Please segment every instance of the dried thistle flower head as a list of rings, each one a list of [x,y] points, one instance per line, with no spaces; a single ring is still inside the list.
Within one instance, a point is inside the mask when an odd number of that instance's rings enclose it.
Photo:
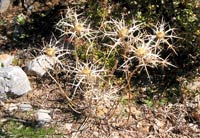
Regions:
[[[171,27],[167,24],[162,20],[163,21],[156,23],[158,24],[154,26],[153,31],[154,34],[150,35],[149,35],[151,40],[152,39],[155,43],[154,47],[156,52],[158,50],[163,50],[163,49],[166,44],[167,48],[167,49],[171,49],[176,55],[177,53],[174,46],[170,43],[173,43],[173,39],[178,38],[180,39],[180,37],[176,36],[174,30],[176,29],[174,28],[169,28]]]
[[[160,62],[161,58],[162,59],[159,54],[160,53],[154,53],[154,51],[151,45],[151,41],[147,42],[142,41],[138,43],[135,45],[137,46],[131,45],[133,47],[130,47],[129,56],[127,57],[126,58],[125,62],[119,67],[121,68],[125,68],[125,69],[131,65],[134,60],[138,62],[138,66],[137,64],[136,68],[141,67],[142,69],[144,68],[147,74],[149,79],[150,79],[150,76],[148,72],[148,68],[146,67],[150,67],[153,68],[158,66]]]
[[[84,32],[85,30],[84,24],[80,23],[76,22],[78,23],[75,23],[73,29],[74,27],[74,32],[77,32],[80,36],[81,32]]]
[[[96,38],[96,34],[99,32],[96,30],[94,30],[90,28],[90,23],[88,23],[88,19],[83,17],[83,13],[77,14],[77,12],[76,10],[72,8],[68,8],[66,13],[65,17],[64,17],[56,24],[56,28],[61,31],[61,36],[65,35],[70,38],[70,41],[74,40],[74,38],[78,38],[79,39],[81,38],[86,40],[90,42],[94,39]]]
[[[69,50],[66,48],[65,47],[62,41],[60,40],[62,39],[58,40],[57,40],[55,36],[53,34],[49,42],[44,42],[43,40],[43,47],[41,51],[40,49],[41,53],[41,54],[45,54],[45,55],[49,56],[49,57],[54,59],[58,65],[60,65],[64,70],[64,63],[62,63],[63,59],[64,58],[66,54],[70,54],[70,50]]]
[[[150,49],[149,49],[146,47],[139,46],[135,48],[135,56],[139,58],[143,58],[144,57],[150,53]]]
[[[133,19],[132,24],[128,25],[125,23],[124,16],[122,16],[121,20],[118,20],[112,19],[109,21],[104,22],[104,25],[106,25],[106,24],[111,27],[110,30],[107,31],[105,27],[104,34],[104,36],[106,36],[110,38],[115,40],[116,38],[116,40],[120,39],[124,40],[122,39],[127,38],[133,37],[130,35],[136,31],[140,30],[140,24],[135,24],[138,22],[134,20]]]
[[[152,44],[152,40],[147,41],[149,42],[144,41],[140,41],[140,42],[134,45],[130,45],[129,49],[131,49],[127,52],[129,52],[128,56],[126,57],[125,62],[118,68],[121,69],[125,69],[125,72],[132,64],[132,62],[136,61],[138,65],[137,64],[136,69],[139,68],[143,69],[145,70],[148,77],[150,80],[150,76],[148,70],[149,66],[151,68],[153,68],[161,66],[161,68],[167,67],[170,66],[176,67],[175,65],[171,64],[168,60],[169,54],[164,60],[161,56],[159,51],[156,52],[153,45],[150,44]]]
[[[74,95],[78,89],[82,91],[83,91],[92,87],[97,84],[101,80],[105,80],[103,79],[106,72],[106,68],[105,70],[104,67],[99,67],[98,65],[98,61],[95,63],[90,62],[86,63],[78,61],[76,63],[76,67],[70,66],[69,68],[69,72],[73,73],[75,76],[72,84],[70,85],[74,86]]]
[[[156,34],[157,39],[164,39],[165,35],[165,32],[163,31],[157,31]]]
[[[90,68],[88,67],[83,68],[80,72],[81,74],[89,76],[89,74],[90,76],[92,72]]]
[[[43,53],[51,57],[57,57],[59,58],[67,54],[69,54],[69,50],[64,48],[64,47],[63,43],[59,40],[57,40],[57,38],[53,35],[50,40],[49,43],[43,42],[43,50],[42,48]]]
[[[56,53],[56,48],[45,48],[44,53],[49,56],[52,57],[54,57]]]
[[[127,38],[130,32],[129,33],[129,28],[128,30],[125,26],[124,28],[121,28],[118,32],[118,37],[122,39]]]
[[[133,20],[131,24],[129,25],[126,24],[124,18],[124,16],[122,16],[121,20],[119,20],[111,19],[110,21],[106,21],[103,25],[108,24],[106,25],[110,27],[107,31],[105,26],[104,31],[104,37],[107,37],[111,39],[114,43],[115,44],[103,44],[110,47],[111,47],[111,49],[108,55],[109,56],[112,51],[119,46],[123,47],[132,40],[133,37],[134,39],[133,33],[137,31],[139,32],[140,30],[140,25],[142,24],[137,24],[137,21]],[[140,36],[139,34],[138,37]]]

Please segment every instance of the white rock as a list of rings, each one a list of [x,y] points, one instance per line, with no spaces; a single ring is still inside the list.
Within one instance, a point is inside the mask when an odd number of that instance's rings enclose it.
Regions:
[[[17,104],[12,103],[10,104],[5,105],[6,111],[7,109],[10,113],[11,112],[18,109],[18,108]]]
[[[49,115],[50,111],[49,110],[39,109],[37,112],[38,121],[41,122],[47,122],[47,123],[51,121],[51,116]]]
[[[65,125],[65,129],[69,131],[72,129],[73,124],[71,123],[66,123]]]
[[[14,95],[20,96],[32,90],[30,84],[30,83],[26,74],[25,73],[20,67],[16,66],[10,66],[6,67],[0,68],[0,95],[3,95],[4,93]]]
[[[187,89],[191,90],[192,91],[196,91],[194,90],[199,91],[200,91],[200,78],[199,78],[195,80],[194,80],[190,83],[187,85]]]
[[[24,111],[28,111],[32,110],[32,106],[30,104],[26,103],[22,103],[18,105],[20,110]]]
[[[14,57],[14,56],[6,54],[1,54],[0,57],[0,67],[6,67],[12,64]]]
[[[0,3],[0,13],[1,13],[5,12],[8,8],[10,4],[10,0],[1,0]]]
[[[1,120],[0,118],[0,123],[3,123],[8,121],[10,119],[6,118],[2,118]]]
[[[0,92],[0,101],[3,101],[7,99],[7,97],[6,93],[2,92]]]
[[[39,56],[34,59],[28,63],[26,71],[28,75],[30,75],[43,76],[49,69],[53,69],[53,67],[56,63],[57,61],[55,57],[51,57],[46,55],[43,55]]]

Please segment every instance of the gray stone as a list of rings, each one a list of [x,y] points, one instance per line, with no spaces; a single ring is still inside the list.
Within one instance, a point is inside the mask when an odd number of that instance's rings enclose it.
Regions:
[[[0,92],[0,101],[4,101],[8,98],[7,97],[6,93]]]
[[[12,64],[14,57],[14,56],[6,54],[1,54],[0,57],[0,67],[6,67]]]
[[[42,123],[45,122],[43,123],[47,123],[51,121],[51,116],[49,115],[50,111],[49,110],[39,109],[37,112],[38,121]]]
[[[18,105],[20,110],[24,111],[28,111],[32,110],[32,106],[28,103],[22,103]]]
[[[8,8],[10,4],[10,0],[0,0],[0,13],[1,13],[5,12]]]
[[[66,123],[64,126],[65,129],[69,131],[73,129],[72,128],[73,124],[71,123]]]
[[[192,91],[200,91],[200,78],[198,78],[196,79],[191,82],[186,86],[187,88],[188,89]]]
[[[6,67],[0,68],[0,95],[5,95],[2,93],[10,94],[16,96],[20,96],[32,90],[30,84],[30,83],[27,76],[23,70],[20,67],[16,66],[10,66]]]
[[[51,57],[46,55],[42,55],[37,57],[36,58],[29,62],[29,64],[27,66],[26,71],[28,75],[30,75],[43,76],[49,69],[53,69],[53,67],[56,63],[57,61],[55,57]]]

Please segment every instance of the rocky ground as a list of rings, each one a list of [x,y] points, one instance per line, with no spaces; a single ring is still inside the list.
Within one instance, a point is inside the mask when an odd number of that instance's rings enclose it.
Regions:
[[[11,137],[15,135],[18,137],[42,137],[78,137],[115,138],[152,138],[156,137],[169,138],[200,138],[200,71],[198,67],[194,70],[193,70],[185,75],[175,79],[179,82],[176,87],[181,95],[176,97],[175,102],[166,102],[153,105],[150,103],[143,104],[134,102],[118,103],[114,106],[110,112],[108,117],[100,118],[89,116],[84,111],[79,113],[74,109],[70,108],[70,105],[61,91],[62,91],[47,74],[41,77],[31,75],[27,75],[31,85],[32,89],[24,95],[12,96],[6,99],[0,99],[0,137]],[[2,13],[0,17],[0,53],[11,55],[15,57],[12,64],[21,68],[25,71],[26,66],[34,57],[34,50],[40,49],[43,45],[43,41],[48,41],[51,37],[51,33],[56,32],[52,26],[59,20],[66,5],[66,1],[46,1],[42,3],[36,1],[33,3],[27,3],[27,10],[25,10],[21,3],[14,2],[6,12]],[[43,134],[34,135],[34,130],[39,128],[50,128],[55,130],[49,134],[41,133]],[[146,93],[148,86],[139,86],[134,91],[141,91],[141,93]],[[8,125],[11,121],[22,124],[17,127],[14,124],[13,129]],[[25,133],[26,127],[30,127],[34,129],[28,134]],[[81,105],[82,103],[81,98],[75,99],[75,103]],[[174,88],[166,89],[164,90],[173,92]],[[126,101],[131,100],[131,97],[125,96]],[[17,133],[13,133],[12,129],[20,131]],[[3,57],[0,61],[5,61],[5,58]],[[23,131],[20,129],[26,126]],[[23,23],[24,19],[28,22]],[[66,94],[68,89],[65,89]]]

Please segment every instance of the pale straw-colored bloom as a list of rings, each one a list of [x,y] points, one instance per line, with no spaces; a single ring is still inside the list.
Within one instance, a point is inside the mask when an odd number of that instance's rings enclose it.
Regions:
[[[145,70],[147,74],[149,79],[150,79],[150,76],[148,70],[149,66],[151,68],[158,68],[156,67],[161,66],[163,68],[169,66],[177,67],[175,66],[169,62],[168,61],[168,57],[164,59],[161,57],[160,52],[158,52],[156,53],[153,46],[150,44],[152,44],[152,40],[147,41],[149,42],[141,41],[136,44],[130,45],[129,46],[129,53],[127,57],[125,57],[125,62],[118,68],[121,69],[125,69],[129,68],[132,64],[133,62],[137,62],[136,68],[140,68],[140,70],[144,69]]]
[[[73,96],[79,88],[80,91],[88,90],[86,89],[91,89],[93,87],[97,84],[99,80],[103,81],[107,71],[106,70],[104,67],[99,67],[98,65],[98,61],[94,63],[90,62],[85,62],[87,63],[77,61],[75,67],[71,66],[69,68],[69,72],[73,73],[74,75],[73,83],[71,85],[75,88]]]
[[[171,49],[176,55],[177,53],[173,44],[173,39],[179,38],[180,40],[180,37],[176,36],[175,33],[175,28],[170,28],[170,26],[162,20],[162,21],[157,23],[152,29],[153,30],[153,34],[149,35],[151,40],[152,39],[155,42],[154,49],[155,47],[155,51],[164,49],[165,44],[167,47],[167,49]]]
[[[138,24],[137,21],[133,20],[132,23],[133,24],[128,25],[126,24],[123,15],[121,19],[122,20],[118,20],[112,19],[109,21],[105,21],[104,23],[105,28],[103,32],[105,38],[106,37],[107,37],[112,40],[112,43],[110,44],[107,43],[103,44],[111,48],[108,55],[109,56],[113,50],[117,48],[117,46],[125,47],[124,46],[125,44],[131,40],[135,39],[136,42],[137,40],[137,36],[133,36],[134,32],[138,31],[139,33],[140,29],[140,25],[142,24]]]
[[[91,29],[90,22],[89,24],[88,19],[83,17],[83,13],[78,14],[75,9],[69,8],[68,7],[65,17],[61,17],[63,18],[56,24],[56,28],[61,31],[61,36],[65,36],[64,35],[70,38],[70,41],[74,40],[75,38],[80,39],[86,40],[90,42],[94,39],[96,38],[98,31],[96,30]]]

